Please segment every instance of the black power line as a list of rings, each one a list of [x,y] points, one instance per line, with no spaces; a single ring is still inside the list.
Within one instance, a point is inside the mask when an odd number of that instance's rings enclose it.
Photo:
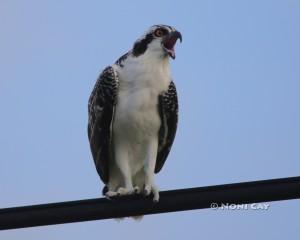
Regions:
[[[248,182],[221,185],[177,190],[165,191],[160,192],[160,201],[154,205],[150,197],[145,198],[141,196],[123,197],[119,199],[111,200],[103,198],[56,203],[19,207],[0,209],[0,230],[30,227],[57,224],[86,221],[141,215],[162,213],[198,209],[209,208],[212,203],[223,204],[239,204],[254,203],[276,201],[300,198],[300,177],[285,178]]]

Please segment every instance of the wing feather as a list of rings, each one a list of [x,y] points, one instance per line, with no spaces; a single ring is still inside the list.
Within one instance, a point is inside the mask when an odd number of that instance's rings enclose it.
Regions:
[[[167,158],[170,151],[176,134],[178,119],[178,102],[177,93],[175,85],[172,80],[167,91],[163,93],[159,96],[159,110],[161,121],[161,126],[159,132],[159,141],[157,159],[155,169],[155,173],[158,173],[162,168]]]
[[[119,85],[118,76],[115,70],[110,66],[106,67],[100,75],[97,81],[89,99],[88,108],[88,136],[91,150],[98,174],[103,182],[106,183],[108,182],[109,173],[108,169],[111,156],[112,123],[114,115],[114,111],[117,100],[118,86]]]

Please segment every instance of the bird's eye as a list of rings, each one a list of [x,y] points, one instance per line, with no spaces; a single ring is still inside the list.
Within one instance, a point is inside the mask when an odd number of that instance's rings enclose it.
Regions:
[[[155,29],[154,35],[157,37],[161,37],[165,34],[164,33],[162,29],[157,29],[156,31]]]

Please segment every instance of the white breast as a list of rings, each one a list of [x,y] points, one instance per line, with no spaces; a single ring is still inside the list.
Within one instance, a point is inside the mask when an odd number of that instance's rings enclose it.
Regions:
[[[142,56],[137,58],[133,57],[128,58],[124,67],[114,66],[119,76],[119,86],[118,101],[115,112],[114,131],[121,131],[126,134],[127,138],[131,136],[138,141],[142,141],[145,138],[152,136],[156,136],[160,126],[160,120],[158,112],[158,95],[167,90],[170,83],[170,72],[168,60],[153,61],[147,56]]]

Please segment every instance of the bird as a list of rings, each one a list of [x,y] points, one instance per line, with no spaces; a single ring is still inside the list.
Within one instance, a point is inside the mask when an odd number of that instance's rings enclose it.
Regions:
[[[93,159],[98,173],[105,186],[102,191],[103,195],[110,199],[115,197],[139,194],[146,196],[152,196],[154,202],[159,202],[159,190],[155,182],[154,175],[162,169],[170,151],[176,134],[178,119],[178,100],[176,87],[171,75],[169,59],[175,59],[175,45],[178,39],[182,42],[182,34],[172,26],[160,24],[152,26],[139,38],[134,43],[132,49],[122,56],[113,64],[108,66],[102,71],[95,84],[88,101],[88,138]]]

